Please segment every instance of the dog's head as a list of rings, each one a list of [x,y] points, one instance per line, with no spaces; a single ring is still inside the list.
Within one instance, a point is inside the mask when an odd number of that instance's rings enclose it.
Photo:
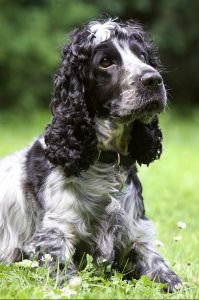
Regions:
[[[149,163],[158,157],[161,150],[161,135],[154,117],[163,110],[166,104],[166,93],[161,75],[158,71],[159,61],[153,46],[146,34],[140,26],[131,21],[125,22],[114,21],[110,20],[93,21],[71,34],[71,42],[64,47],[61,66],[55,76],[54,85],[54,97],[51,104],[53,116],[52,123],[47,127],[45,138],[47,147],[46,154],[51,162],[62,166],[67,176],[74,174],[78,175],[82,170],[86,170],[96,159],[99,150],[112,150],[126,155],[130,155],[140,163]]]

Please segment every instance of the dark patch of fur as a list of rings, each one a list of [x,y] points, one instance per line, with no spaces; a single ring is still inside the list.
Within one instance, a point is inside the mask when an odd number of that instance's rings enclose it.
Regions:
[[[140,165],[142,164],[146,164],[148,165],[155,160],[160,158],[160,156],[162,152],[162,133],[158,126],[158,119],[156,116],[150,124],[144,124],[137,120],[134,123],[134,124],[131,136],[131,141],[129,146],[129,150],[131,157],[133,157]]]
[[[146,219],[145,215],[145,211],[144,202],[142,194],[142,185],[137,175],[137,168],[134,166],[132,166],[128,171],[128,176],[126,182],[126,184],[130,185],[132,181],[137,193],[137,196],[135,200],[136,202],[136,211],[138,211],[138,218]]]
[[[70,45],[64,47],[62,62],[60,68],[55,76],[54,83],[54,97],[51,104],[52,112],[54,117],[51,123],[47,126],[45,134],[45,140],[47,147],[45,151],[46,157],[55,165],[59,165],[63,167],[66,176],[79,175],[82,170],[87,170],[90,165],[94,162],[98,154],[97,147],[97,140],[93,122],[89,115],[84,98],[84,68],[88,58],[85,54],[86,48],[82,39],[82,35],[79,33]]]
[[[27,154],[26,165],[25,164],[26,170],[26,179],[24,183],[24,187],[26,192],[31,193],[34,197],[34,198],[38,200],[40,205],[42,205],[42,197],[40,197],[41,188],[45,180],[50,172],[50,169],[49,164],[44,155],[44,150],[40,142],[36,141],[30,149]]]

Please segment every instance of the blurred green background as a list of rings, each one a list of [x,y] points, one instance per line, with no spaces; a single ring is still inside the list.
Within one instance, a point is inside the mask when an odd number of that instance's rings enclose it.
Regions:
[[[19,108],[23,111],[30,111],[34,108],[43,107],[48,107],[51,96],[53,74],[58,66],[60,50],[65,41],[69,31],[83,22],[101,16],[104,12],[113,17],[118,16],[124,19],[133,18],[140,21],[151,34],[152,38],[159,47],[160,54],[165,70],[164,78],[168,88],[171,102],[181,108],[182,104],[188,105],[197,104],[198,100],[198,84],[199,78],[198,65],[199,41],[198,37],[199,21],[199,0],[193,0],[100,0],[0,0],[0,39],[1,43],[0,50],[0,110]]]

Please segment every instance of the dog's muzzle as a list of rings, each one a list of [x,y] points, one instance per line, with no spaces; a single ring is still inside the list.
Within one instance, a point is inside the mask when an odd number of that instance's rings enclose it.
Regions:
[[[155,70],[153,71],[149,70],[151,71],[146,71],[140,76],[140,80],[139,80],[141,88],[143,89],[145,95],[144,99],[140,104],[140,105],[137,109],[138,114],[139,113],[159,113],[163,111],[166,105],[166,93],[162,78],[160,74]]]

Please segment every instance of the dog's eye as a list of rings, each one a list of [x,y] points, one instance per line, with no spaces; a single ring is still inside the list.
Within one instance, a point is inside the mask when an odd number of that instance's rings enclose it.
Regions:
[[[135,34],[137,33],[133,34],[134,39],[139,42],[141,42],[143,40],[141,34],[137,34],[139,33]]]
[[[102,60],[100,62],[100,66],[103,68],[107,68],[113,64],[113,62],[107,57],[106,57],[102,58]]]

